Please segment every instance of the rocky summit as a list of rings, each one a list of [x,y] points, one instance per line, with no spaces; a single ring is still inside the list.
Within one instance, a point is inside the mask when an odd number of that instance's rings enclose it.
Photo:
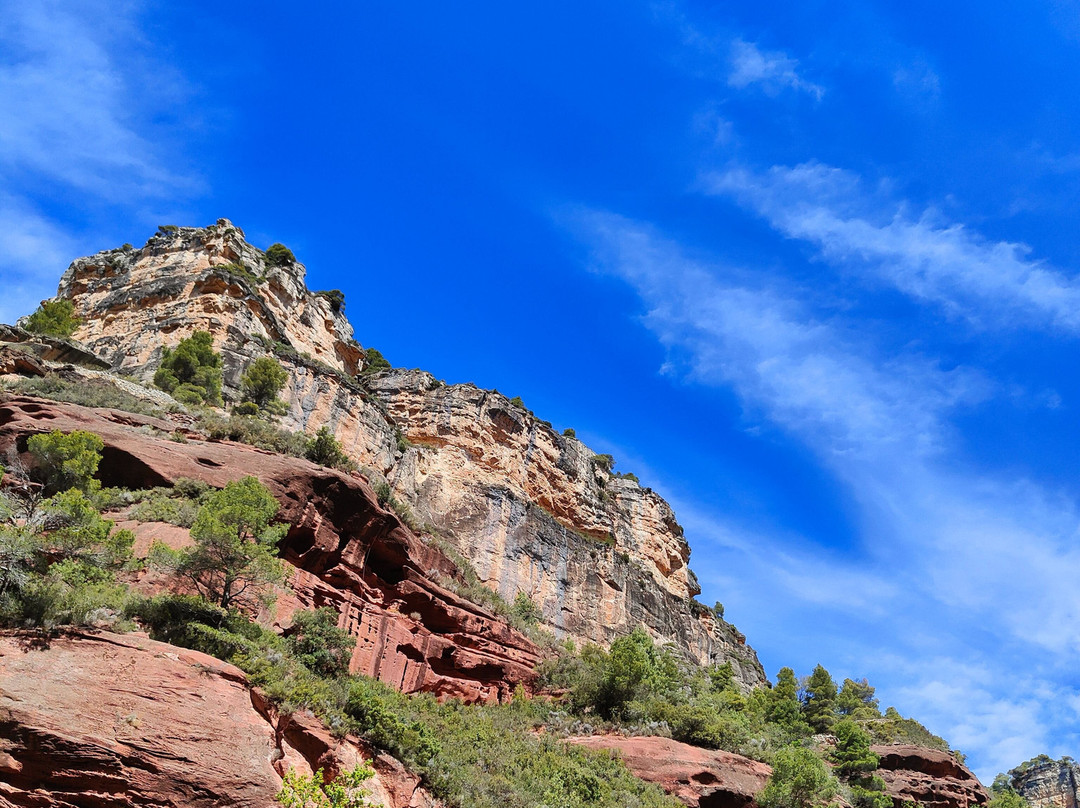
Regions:
[[[747,639],[715,609],[700,604],[687,541],[668,502],[567,432],[559,433],[519,401],[469,384],[447,384],[424,371],[395,368],[355,339],[340,292],[309,290],[304,266],[282,244],[261,250],[225,218],[210,227],[163,227],[139,249],[128,245],[74,261],[60,279],[57,296],[15,325],[0,327],[0,644],[0,806],[356,806],[609,806],[811,808],[815,806],[973,808],[991,797],[946,742],[890,708],[883,714],[867,681],[835,683],[822,667],[802,680],[783,668],[772,687]],[[1074,808],[1065,798],[1059,771],[1020,788],[1038,807]]]

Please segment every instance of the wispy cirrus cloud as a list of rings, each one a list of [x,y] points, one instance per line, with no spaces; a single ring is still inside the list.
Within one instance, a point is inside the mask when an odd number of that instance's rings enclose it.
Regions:
[[[141,3],[96,0],[75,4],[48,0],[38,3],[0,2],[0,146],[0,182],[5,190],[0,200],[0,273],[9,292],[0,307],[0,319],[9,321],[54,292],[56,280],[66,264],[105,234],[86,231],[81,223],[102,208],[123,210],[126,217],[144,218],[149,204],[172,204],[201,190],[201,180],[187,168],[176,134],[183,125],[169,121],[171,106],[190,95],[190,88],[176,71],[152,57],[150,48],[138,29]]]
[[[820,101],[825,92],[823,87],[802,77],[798,70],[798,61],[782,51],[761,50],[755,43],[737,37],[730,45],[730,72],[728,78],[729,86],[740,89],[756,86],[769,95],[776,95],[788,89],[807,93]]]
[[[857,174],[812,161],[794,167],[776,166],[760,173],[739,166],[708,176],[706,186],[710,192],[731,197],[760,216],[784,236],[813,244],[825,260],[858,270],[865,277],[891,285],[915,299],[933,303],[981,328],[1033,327],[1080,333],[1080,279],[1031,256],[1031,249],[1024,244],[990,240],[962,224],[947,222],[932,208],[913,215],[908,204],[893,202],[885,188],[870,189]]]
[[[1052,704],[1035,696],[1016,697],[1019,686],[1070,694],[1071,683],[1053,671],[1058,660],[1080,651],[1080,597],[1070,580],[1080,561],[1077,539],[1080,511],[1070,496],[1013,476],[995,477],[956,463],[954,420],[995,393],[994,385],[975,369],[944,369],[922,355],[877,349],[872,333],[810,303],[807,295],[774,273],[770,277],[694,257],[650,226],[605,212],[585,211],[574,222],[579,233],[593,248],[596,267],[629,283],[644,303],[643,323],[672,354],[684,357],[680,366],[687,380],[733,390],[750,415],[779,426],[820,458],[822,472],[840,484],[858,515],[858,550],[846,557],[832,550],[824,561],[811,538],[757,533],[736,514],[712,514],[688,521],[702,579],[718,578],[739,591],[744,628],[752,632],[758,619],[769,620],[770,633],[792,653],[806,645],[805,619],[828,620],[839,643],[824,650],[816,636],[812,653],[861,668],[907,711],[973,753],[973,763],[984,778],[1042,750],[1080,741],[1072,724]],[[840,209],[844,198],[835,183],[811,171],[806,183],[821,182]],[[948,672],[987,667],[978,683],[950,680]],[[743,586],[723,572],[731,567],[755,585]],[[936,654],[939,661],[913,671],[915,662]],[[898,665],[888,657],[906,653],[912,665]],[[730,567],[722,562],[734,553],[740,561]]]

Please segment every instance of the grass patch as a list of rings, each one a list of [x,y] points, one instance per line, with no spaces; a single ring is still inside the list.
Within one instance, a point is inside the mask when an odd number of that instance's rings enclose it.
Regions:
[[[162,410],[154,405],[131,394],[108,382],[97,379],[88,379],[68,380],[55,373],[50,373],[43,377],[20,379],[5,386],[9,392],[90,407],[115,409],[137,414],[159,417],[165,416]]]

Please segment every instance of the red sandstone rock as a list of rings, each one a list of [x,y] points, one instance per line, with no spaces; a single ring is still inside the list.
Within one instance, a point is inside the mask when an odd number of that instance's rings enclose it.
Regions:
[[[764,787],[772,771],[769,766],[729,752],[706,750],[662,737],[629,737],[609,735],[569,738],[570,742],[594,749],[617,751],[632,773],[645,781],[654,783],[692,808],[742,808],[754,805],[754,795]]]
[[[312,716],[278,717],[248,685],[241,670],[208,656],[130,634],[73,632],[44,644],[10,632],[0,637],[0,806],[119,808],[142,806],[210,808],[223,805],[257,808],[273,805],[283,772],[293,764],[306,773],[321,767],[334,772],[371,760],[378,774],[367,784],[374,803],[389,808],[419,808],[436,805],[401,764],[354,739],[334,740]]]
[[[44,364],[34,355],[16,349],[0,347],[0,375],[15,374],[26,376],[44,376],[47,370]]]
[[[898,808],[905,802],[915,802],[927,808],[969,808],[974,805],[982,805],[988,802],[989,794],[972,772],[949,753],[905,744],[874,745],[872,749],[882,760],[877,774],[885,781],[888,790]]]
[[[182,444],[166,439],[174,425],[161,419],[104,409],[94,409],[19,396],[0,402],[0,453],[13,444],[22,451],[29,436],[42,431],[85,429],[102,436],[105,446],[99,474],[104,484],[137,488],[171,484],[180,477],[196,478],[218,487],[252,473],[271,489],[281,506],[279,517],[292,526],[281,547],[282,556],[297,569],[291,581],[293,594],[280,600],[279,619],[287,620],[294,609],[331,606],[341,614],[341,624],[358,638],[350,669],[376,677],[406,692],[424,691],[478,702],[506,698],[518,684],[529,686],[540,654],[534,644],[494,615],[437,584],[430,573],[451,577],[458,573],[450,560],[407,530],[396,516],[380,507],[367,481],[316,464],[234,443],[194,440]]]

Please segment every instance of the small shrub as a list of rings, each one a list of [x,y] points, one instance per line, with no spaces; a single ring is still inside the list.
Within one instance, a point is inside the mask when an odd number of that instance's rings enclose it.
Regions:
[[[84,492],[90,492],[100,487],[100,483],[93,479],[98,469],[104,444],[99,436],[89,432],[77,430],[70,433],[55,430],[49,433],[30,436],[27,449],[36,463],[47,489],[54,492],[76,488]]]
[[[260,411],[259,405],[251,401],[242,401],[231,408],[231,414],[237,416],[257,416]]]
[[[305,452],[307,459],[320,465],[348,470],[355,469],[355,465],[344,452],[340,444],[327,426],[322,426],[308,442]]]
[[[276,796],[276,801],[286,808],[364,808],[369,805],[360,790],[364,782],[374,776],[375,772],[370,766],[364,764],[342,773],[328,783],[321,767],[311,775],[304,775],[292,767],[286,772],[281,789]]]
[[[270,357],[258,357],[246,368],[241,379],[242,401],[255,404],[258,410],[280,412],[284,410],[284,405],[278,401],[278,396],[288,381],[289,375],[280,362]]]
[[[332,310],[336,313],[340,313],[344,311],[345,305],[345,296],[342,291],[336,289],[316,292],[316,295],[324,298],[330,303]]]
[[[609,473],[612,471],[615,463],[613,456],[609,454],[596,454],[591,459],[591,463],[595,466]]]
[[[563,431],[563,436],[572,439],[576,438],[576,431],[572,428],[568,428]]]
[[[330,608],[321,608],[313,611],[300,611],[295,614],[291,628],[286,632],[288,648],[293,655],[312,672],[322,677],[333,678],[347,674],[356,639],[337,625],[338,613]]]
[[[213,350],[213,336],[207,331],[196,331],[193,335],[180,341],[176,348],[164,348],[161,364],[154,377],[154,384],[172,395],[178,401],[185,404],[199,404],[203,402],[214,405],[221,405],[222,365],[222,356]]]
[[[515,396],[509,400],[510,405],[517,408],[528,411],[523,401],[519,396]]]
[[[761,808],[812,808],[826,803],[837,794],[837,786],[826,766],[811,750],[796,746],[790,746],[777,752],[773,765],[773,773],[766,786],[755,798]]]
[[[75,315],[72,301],[64,299],[54,299],[42,303],[37,310],[30,315],[26,322],[26,330],[43,335],[67,339],[76,331],[81,322]]]
[[[391,364],[376,348],[368,347],[365,352],[365,359],[362,373],[366,375],[375,373],[393,368]]]
[[[12,392],[91,407],[115,409],[138,414],[161,416],[160,410],[113,384],[103,380],[80,378],[76,381],[70,381],[53,372],[43,377],[20,379],[8,387]]]
[[[290,265],[296,262],[295,256],[289,248],[280,243],[276,243],[268,247],[265,254],[267,266],[272,267],[280,267]]]

